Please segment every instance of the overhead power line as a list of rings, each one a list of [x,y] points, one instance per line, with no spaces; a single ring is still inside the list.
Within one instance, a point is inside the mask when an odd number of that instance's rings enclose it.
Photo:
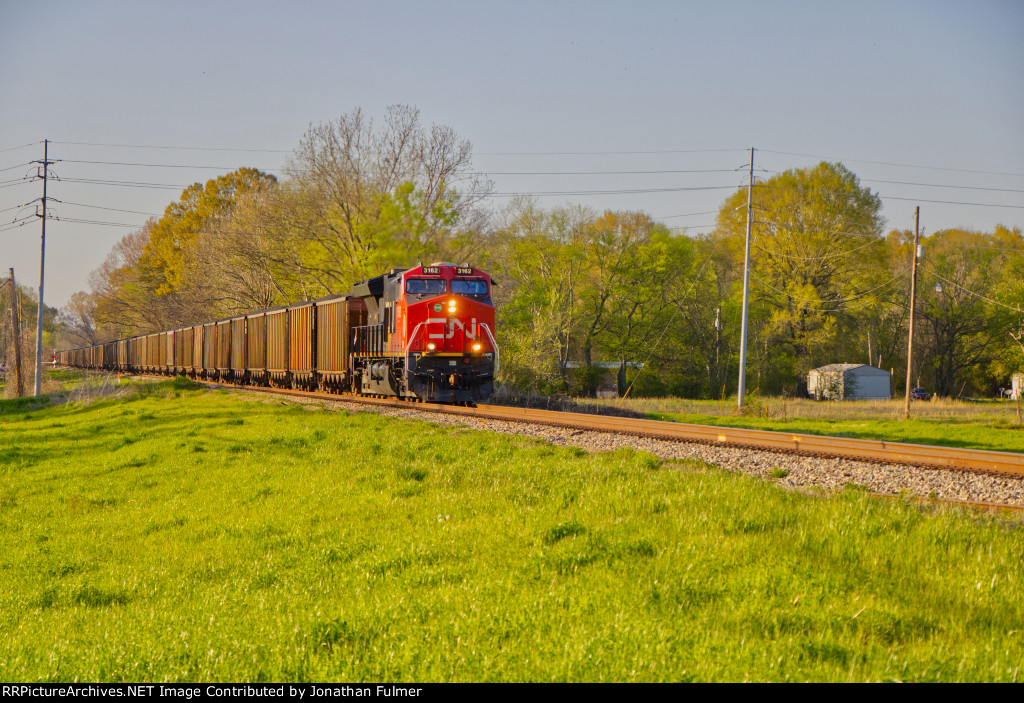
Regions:
[[[887,241],[885,235],[878,235],[871,233],[863,233],[808,227],[804,226],[796,227],[765,221],[755,220],[755,224],[785,230],[800,232],[812,232],[866,238],[879,242]],[[1002,247],[973,244],[957,243],[956,248],[965,248],[1017,252],[1024,253],[1024,241],[1020,247]],[[946,230],[937,230],[941,232]]]
[[[0,181],[0,187],[5,185],[16,184],[22,182],[26,182],[34,180],[35,176],[24,176],[24,177]]]
[[[991,303],[1024,314],[1024,310],[987,297],[964,287],[942,276],[930,267],[926,266],[922,263],[922,267],[937,278],[947,283],[968,294]]]
[[[36,213],[31,213],[20,217],[16,217],[9,222],[4,223],[0,223],[0,225],[4,225],[4,226],[16,223],[22,221],[28,221],[36,218]]]
[[[652,219],[659,220],[681,218],[711,214],[717,214],[717,210],[713,211],[704,211],[700,212],[683,214],[655,217]]]
[[[892,200],[933,203],[949,205],[954,205],[984,207],[1003,208],[1020,209],[1024,209],[1024,205],[1016,205],[955,201],[928,199],[912,197],[906,197],[888,196],[880,195],[879,197],[884,200]]]
[[[1024,193],[1024,189],[1011,189],[971,186],[923,183],[913,182],[870,179],[861,179],[861,182],[874,183],[878,183],[939,188],[962,189],[997,192],[1018,193]]]
[[[42,143],[42,140],[18,146],[8,147],[0,149],[0,153],[29,147],[38,145]]]
[[[899,167],[967,173],[1019,177],[1024,177],[1024,173],[1002,172],[922,165],[868,160],[864,159],[844,158],[811,154],[760,149],[760,153],[766,153],[820,159],[836,162],[846,162],[863,163]]]
[[[1024,189],[997,188],[984,186],[970,186],[951,184],[946,184],[928,183],[905,181],[861,178],[859,182],[866,183],[876,183],[922,187],[976,190],[993,192],[1024,193]],[[766,172],[775,175],[779,175],[785,172],[772,170]]]
[[[129,187],[184,190],[190,186],[187,185],[161,184],[157,183],[126,181],[122,181],[95,179],[67,178],[61,178],[61,182],[74,183],[78,183],[124,187]]]
[[[662,169],[658,170],[611,170],[537,171],[517,171],[513,172],[479,171],[464,172],[462,176],[502,176],[519,175],[542,176],[593,175],[657,175],[723,173],[735,172],[735,169]],[[222,166],[187,164],[148,163],[92,160],[63,159],[63,163],[106,165],[136,167],[229,170],[237,170],[239,166]],[[307,170],[282,167],[253,167],[263,171],[282,171],[307,173],[312,171]]]
[[[158,213],[153,213],[141,211],[129,210],[125,209],[111,208],[59,200],[53,197],[53,200],[59,203],[67,205],[119,212],[144,215],[157,217],[162,216]]]
[[[609,190],[571,191],[523,192],[493,193],[488,194],[484,197],[506,197],[529,196],[540,197],[586,195],[609,195],[655,193],[668,192],[700,191],[715,190],[735,190],[738,186],[731,185],[727,186],[707,186],[687,187]]]
[[[11,166],[6,167],[4,168],[0,168],[0,172],[16,169],[17,168],[31,165],[34,162],[25,162]]]
[[[621,155],[654,155],[669,154],[702,153],[744,152],[748,149],[740,148],[736,149],[706,149],[684,150],[658,150],[636,151],[589,151],[567,152],[545,151],[535,152],[476,152],[477,156],[558,156]]]
[[[747,152],[747,148],[715,148],[711,149],[648,150],[567,151],[530,151],[476,152],[476,156],[559,156],[646,155]],[[793,156],[843,162],[865,163],[897,167],[1002,176],[1024,177],[1024,173],[993,171],[892,162],[830,156],[815,154],[765,149],[758,149],[762,153]],[[51,143],[68,145],[122,148],[251,153],[292,153],[293,150],[254,148],[218,147],[90,142],[59,141]],[[29,144],[1,149],[0,152],[18,149],[36,145],[42,142],[37,141]],[[521,175],[536,175],[532,173],[525,173]]]
[[[1015,205],[942,200],[908,197],[890,196],[877,194],[877,197],[883,200],[899,200],[904,201],[936,203],[940,204],[1003,208],[1024,209],[1024,205]],[[847,197],[859,195],[859,193],[849,192],[823,191],[762,184],[755,186],[764,189],[806,193],[810,195],[831,195]]]
[[[680,225],[669,227],[670,231],[683,232],[691,232],[703,229],[712,229],[717,225],[711,224],[702,224],[698,225]]]
[[[65,159],[62,163],[107,165],[137,167],[158,168],[204,169],[233,171],[243,167],[237,165],[229,166],[194,165],[172,164],[148,163],[122,162],[91,160],[77,160]],[[276,167],[270,169],[266,168],[252,167],[262,171],[282,171],[285,169]]]
[[[27,216],[13,220],[10,222],[0,225],[0,232],[17,228],[28,224],[36,219],[35,213]]]
[[[78,218],[56,217],[55,220],[65,223],[72,223],[120,227],[135,228],[141,227],[140,224],[119,223],[115,222],[101,221],[91,220]]]
[[[2,209],[0,209],[0,212],[5,212],[7,211],[21,209],[31,205],[35,201],[28,201],[30,202],[20,205],[13,206]]]
[[[56,141],[51,143],[58,144],[82,146],[98,146],[120,148],[155,149],[176,150],[205,151],[236,152],[269,153],[291,153],[291,150],[259,149],[216,147],[201,147],[158,145],[122,144],[110,143],[76,142],[64,141]]]
[[[689,170],[624,170],[602,171],[533,171],[529,172],[523,171],[512,172],[480,171],[473,175],[488,176],[508,176],[512,175],[547,176],[588,175],[661,175],[684,174],[725,173],[735,172],[735,169],[691,169]]]

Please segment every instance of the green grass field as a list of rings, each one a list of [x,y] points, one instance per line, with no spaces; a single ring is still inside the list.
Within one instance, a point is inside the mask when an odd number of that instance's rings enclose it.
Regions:
[[[296,405],[251,395],[196,390],[181,381],[136,386],[131,397],[40,407],[27,401],[0,401],[0,681],[358,681],[651,681],[794,680],[1013,681],[1024,658],[1024,520],[876,498],[852,489],[830,498],[788,492],[773,484],[692,464],[666,464],[639,452],[592,455],[527,439]]]

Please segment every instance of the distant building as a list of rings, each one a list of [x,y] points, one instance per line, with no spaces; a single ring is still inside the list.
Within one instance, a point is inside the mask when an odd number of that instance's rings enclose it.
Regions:
[[[891,399],[891,372],[864,364],[828,364],[827,365],[811,370],[808,376],[808,395],[817,400],[886,400]]]

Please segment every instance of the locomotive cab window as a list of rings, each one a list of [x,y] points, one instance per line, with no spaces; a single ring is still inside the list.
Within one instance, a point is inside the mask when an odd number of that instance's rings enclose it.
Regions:
[[[453,294],[483,296],[488,294],[488,286],[485,280],[481,279],[453,279],[451,287]]]
[[[409,278],[406,282],[406,293],[410,295],[443,295],[446,291],[445,281],[441,279]]]

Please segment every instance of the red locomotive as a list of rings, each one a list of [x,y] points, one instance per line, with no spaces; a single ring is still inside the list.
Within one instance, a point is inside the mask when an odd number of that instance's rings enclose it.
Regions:
[[[486,273],[467,265],[439,263],[391,272],[356,284],[348,294],[248,314],[56,354],[63,365],[111,370],[183,375],[244,385],[264,385],[390,396],[436,402],[470,403],[490,396],[500,357],[494,335],[494,309],[490,294],[493,283]]]
[[[498,358],[498,349],[493,335],[494,309],[491,299],[492,281],[488,275],[471,267],[444,262],[381,275],[355,285],[348,298],[362,300],[367,307],[367,324],[353,329],[351,352],[352,356],[353,389],[359,392],[452,402],[471,402],[491,395]]]

